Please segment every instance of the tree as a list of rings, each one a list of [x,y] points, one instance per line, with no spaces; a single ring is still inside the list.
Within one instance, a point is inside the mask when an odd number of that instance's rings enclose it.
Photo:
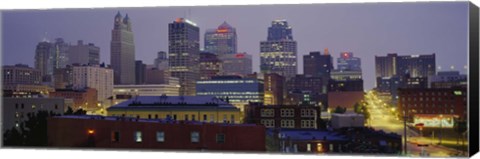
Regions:
[[[457,145],[459,140],[460,138],[462,142],[462,147],[464,144],[464,139],[463,135],[467,130],[467,122],[464,120],[456,120],[454,123],[454,127],[455,133],[456,131],[458,135],[457,138]]]
[[[353,107],[354,108],[354,112],[359,113],[363,112],[362,111],[362,106],[357,102],[356,102]]]
[[[79,109],[74,112],[72,108],[70,107],[68,107],[67,111],[63,114],[66,115],[85,115],[86,113],[86,111],[82,109]]]
[[[15,127],[11,129],[6,131],[4,135],[4,145],[9,146],[47,146],[47,118],[53,116],[58,115],[52,112],[44,111],[39,111],[35,114],[28,114],[28,118],[25,122],[21,123],[18,128]]]

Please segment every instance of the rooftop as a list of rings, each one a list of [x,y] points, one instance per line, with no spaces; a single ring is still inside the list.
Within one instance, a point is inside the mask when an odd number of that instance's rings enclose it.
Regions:
[[[198,110],[211,109],[234,110],[239,110],[237,108],[227,102],[213,96],[168,96],[165,95],[161,96],[140,96],[134,97],[128,100],[113,106],[112,106],[106,110],[125,109],[149,109],[156,110],[160,109],[177,110],[193,110],[191,109]]]
[[[257,126],[257,124],[245,124],[225,123],[206,122],[198,121],[179,121],[172,119],[167,118],[165,119],[146,119],[131,117],[122,117],[110,116],[90,115],[65,115],[61,116],[54,116],[51,118],[70,119],[75,119],[92,120],[96,120],[117,121],[127,121],[138,122],[149,123],[178,124],[187,124],[196,125],[211,124],[215,124],[227,126]]]
[[[328,141],[337,140],[345,141],[349,139],[348,138],[342,135],[332,131],[324,131],[312,129],[282,129],[278,131],[281,137],[286,139],[288,138],[292,140],[330,140]],[[268,135],[273,135],[273,129],[268,129],[268,132],[267,130]]]

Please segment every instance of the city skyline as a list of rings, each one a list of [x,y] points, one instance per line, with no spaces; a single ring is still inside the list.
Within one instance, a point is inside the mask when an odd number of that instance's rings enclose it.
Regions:
[[[22,11],[7,11],[3,13],[3,25],[4,39],[10,39],[4,41],[3,59],[4,65],[11,65],[21,63],[33,66],[35,46],[45,37],[52,41],[58,37],[62,38],[68,43],[74,44],[78,39],[93,43],[100,48],[100,62],[110,63],[109,58],[110,54],[110,30],[113,26],[112,18],[118,10],[123,14],[127,12],[132,19],[132,28],[135,35],[135,45],[136,59],[152,65],[158,51],[168,51],[168,24],[179,17],[185,17],[197,23],[200,29],[200,44],[204,43],[204,34],[207,29],[216,27],[225,21],[237,29],[238,43],[238,52],[246,52],[252,56],[253,62],[253,71],[260,72],[259,42],[266,39],[268,35],[267,30],[273,20],[286,19],[293,29],[293,35],[298,44],[297,58],[298,66],[298,74],[303,74],[303,61],[302,56],[314,51],[321,51],[328,48],[332,57],[336,58],[342,52],[351,52],[362,59],[362,69],[366,90],[373,88],[375,83],[374,55],[384,56],[388,53],[396,53],[400,55],[419,54],[437,54],[437,66],[442,66],[442,70],[448,70],[452,64],[456,70],[466,73],[463,67],[467,60],[467,38],[467,3],[445,3],[406,3],[398,4],[388,3],[366,4],[343,4],[287,5],[232,6],[186,7],[128,8],[84,10],[58,10],[40,11],[36,10]],[[452,61],[453,52],[458,60]],[[289,8],[289,12],[281,12]]]

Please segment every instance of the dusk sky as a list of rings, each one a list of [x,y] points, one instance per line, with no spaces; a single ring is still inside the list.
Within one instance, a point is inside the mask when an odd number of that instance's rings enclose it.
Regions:
[[[72,44],[76,44],[77,40],[82,40],[86,43],[93,43],[100,47],[101,61],[106,63],[110,62],[110,43],[114,17],[119,10],[122,15],[128,14],[132,21],[135,43],[136,59],[151,65],[158,51],[168,51],[168,24],[178,17],[186,17],[199,25],[201,32],[201,48],[203,48],[203,35],[206,29],[215,28],[225,21],[237,29],[238,41],[238,51],[253,54],[253,71],[259,71],[259,42],[267,39],[267,29],[275,19],[286,19],[293,30],[293,38],[298,42],[298,52],[299,74],[303,73],[303,56],[311,51],[322,51],[327,47],[334,58],[334,64],[336,69],[336,60],[340,52],[347,51],[353,52],[354,56],[362,58],[362,66],[365,89],[373,89],[375,82],[375,75],[374,56],[390,53],[397,53],[401,55],[436,53],[437,66],[441,66],[443,70],[450,70],[451,65],[466,74],[464,67],[467,63],[468,7],[468,2],[439,2],[437,3],[381,3],[347,4],[281,5],[176,7],[86,9],[26,10],[2,11],[2,25],[3,65],[10,65],[20,63],[27,64],[33,67],[36,44],[46,38],[51,41],[55,38],[60,37]]]

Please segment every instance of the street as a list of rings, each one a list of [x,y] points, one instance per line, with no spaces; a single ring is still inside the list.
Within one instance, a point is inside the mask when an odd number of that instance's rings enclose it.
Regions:
[[[367,126],[373,127],[377,130],[382,130],[386,132],[391,132],[396,133],[402,135],[402,143],[404,140],[404,124],[403,119],[399,118],[394,115],[395,108],[391,108],[386,105],[384,101],[380,100],[373,91],[368,91],[365,97],[366,106],[370,114],[370,118],[367,122]],[[432,157],[448,157],[459,153],[457,150],[437,145],[438,140],[432,139],[428,137],[421,137],[418,133],[411,129],[407,129],[408,138],[407,139],[407,156],[421,156],[422,148],[417,145],[428,145],[427,147],[423,147],[426,154]],[[452,141],[445,141],[448,142],[454,142]]]

